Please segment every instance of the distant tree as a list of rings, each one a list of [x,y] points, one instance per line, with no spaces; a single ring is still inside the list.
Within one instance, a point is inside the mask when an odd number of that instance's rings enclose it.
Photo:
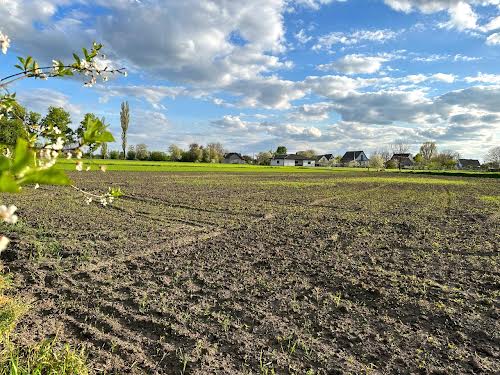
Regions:
[[[105,142],[104,141],[101,145],[101,157],[102,159],[106,159],[108,156],[108,144]]]
[[[354,160],[353,160],[348,163],[348,167],[359,167],[360,165],[358,161]]]
[[[262,165],[270,165],[270,162],[273,156],[274,155],[270,152],[261,152],[257,154],[256,160],[257,164]]]
[[[183,155],[183,151],[181,148],[174,144],[170,144],[169,149],[170,159],[174,161],[179,161],[181,160]]]
[[[327,164],[327,166],[331,167],[340,165],[341,163],[342,156],[338,155],[330,159],[330,160]]]
[[[207,156],[205,161],[210,162],[220,163],[223,160],[225,152],[223,147],[221,143],[209,143],[204,149],[204,153]]]
[[[301,151],[297,152],[297,156],[298,155],[305,157],[311,158],[315,158],[317,154],[315,151],[310,149],[310,150]]]
[[[421,153],[419,153],[415,155],[413,159],[417,167],[421,168],[425,166],[426,164],[426,162]]]
[[[24,124],[24,120],[26,116],[26,110],[19,104],[15,103],[13,106],[11,111],[7,111],[4,107],[0,107],[0,144],[5,145],[10,147],[15,146],[17,138],[27,138],[27,133]]]
[[[433,169],[455,169],[457,166],[458,160],[460,156],[457,152],[450,150],[444,150],[436,155],[436,156],[432,158],[431,163]]]
[[[132,145],[130,145],[126,155],[126,159],[129,160],[135,160],[137,156],[136,153],[135,147]]]
[[[124,156],[126,152],[127,140],[127,133],[129,126],[129,119],[130,121],[129,112],[129,105],[127,101],[123,102],[122,102],[121,106],[120,119],[122,132],[121,136],[122,140],[122,150]]]
[[[168,156],[165,152],[157,151],[152,151],[149,156],[149,160],[154,161],[166,161],[168,160]]]
[[[48,108],[48,112],[46,116],[41,120],[41,124],[45,127],[51,128],[56,127],[61,131],[61,136],[70,143],[74,141],[74,133],[70,126],[71,120],[70,113],[60,107],[54,107],[52,106]]]
[[[139,160],[148,160],[149,158],[149,153],[147,149],[147,145],[142,143],[143,144],[140,144],[136,145],[135,152],[136,150],[136,158]]]
[[[384,160],[382,156],[378,154],[372,154],[369,160],[368,167],[371,168],[378,170],[383,169],[384,167]]]
[[[202,161],[203,157],[203,147],[197,144],[198,143],[194,143],[189,145],[189,149],[186,154],[185,156],[187,159],[186,161],[194,162],[198,162]]]
[[[112,159],[119,159],[120,157],[120,152],[116,150],[113,150],[109,152],[109,158]]]
[[[398,168],[398,163],[395,162],[397,161],[391,160],[390,160],[385,163],[385,167],[388,169],[394,169]]]
[[[438,152],[436,143],[431,141],[427,141],[422,144],[419,151],[420,155],[421,155],[424,162],[428,162],[437,155]]]
[[[283,155],[287,154],[287,148],[284,146],[278,146],[275,153],[277,155]]]
[[[393,153],[386,147],[376,151],[375,154],[377,154],[381,156],[385,163],[391,159]]]
[[[255,161],[253,157],[248,155],[243,155],[242,157],[248,165],[249,164],[253,164]]]
[[[491,164],[491,168],[496,168],[494,169],[500,168],[500,146],[497,146],[490,149],[485,156],[485,161],[489,164]]]
[[[409,153],[410,149],[410,143],[408,140],[404,139],[399,139],[394,141],[391,145],[391,149],[394,154],[396,154]]]

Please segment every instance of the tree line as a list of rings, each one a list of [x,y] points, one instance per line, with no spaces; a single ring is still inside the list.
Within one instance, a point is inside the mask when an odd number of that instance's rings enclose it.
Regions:
[[[209,143],[205,146],[193,142],[186,150],[174,144],[169,145],[168,152],[149,150],[146,144],[128,145],[127,139],[130,117],[130,110],[128,102],[122,102],[120,114],[122,150],[109,150],[108,143],[101,143],[99,151],[94,147],[89,147],[85,156],[91,158],[166,161],[220,163],[224,160],[225,150],[221,143]],[[72,121],[70,113],[63,108],[50,106],[45,116],[33,111],[29,111],[16,102],[10,111],[0,116],[0,145],[14,147],[18,138],[28,139],[28,130],[39,127],[52,128],[58,128],[65,143],[70,145],[82,136],[88,119],[95,120],[99,118],[93,113],[86,113],[76,129],[71,128]],[[456,168],[460,154],[452,150],[439,150],[436,142],[428,141],[421,145],[418,152],[413,158],[415,169],[452,169]],[[375,151],[369,155],[369,167],[376,169],[389,168],[387,169],[399,168],[398,160],[393,159],[393,155],[409,153],[411,148],[411,143],[406,140],[398,140],[388,146]],[[274,156],[288,154],[287,146],[280,145],[274,150],[259,152],[255,157],[247,155],[241,156],[248,164],[269,165]],[[486,153],[483,168],[500,169],[500,147],[494,147]],[[297,152],[297,154],[305,157],[314,158],[318,155],[313,149]],[[340,165],[342,155],[336,155],[327,162],[326,166]],[[101,117],[101,122],[106,126],[106,119]],[[357,162],[352,161],[350,166],[358,166]]]

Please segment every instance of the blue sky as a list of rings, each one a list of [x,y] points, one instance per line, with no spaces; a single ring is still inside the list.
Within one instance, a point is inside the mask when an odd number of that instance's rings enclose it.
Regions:
[[[11,48],[7,55],[0,55],[0,72],[2,76],[9,74],[17,56],[30,54],[50,64],[52,58],[70,58],[72,52],[97,40],[105,45],[106,63],[113,67],[127,67],[128,77],[115,77],[92,88],[83,88],[81,80],[22,81],[13,87],[23,104],[41,113],[50,105],[63,106],[69,110],[76,125],[88,111],[104,116],[119,140],[119,110],[121,101],[128,100],[131,108],[129,143],[147,143],[151,149],[166,150],[172,142],[184,147],[191,143],[222,142],[228,151],[251,153],[272,149],[282,143],[292,151],[308,149],[339,154],[351,149],[362,149],[369,153],[388,146],[396,140],[406,139],[416,153],[421,142],[435,140],[440,149],[454,149],[464,157],[482,157],[486,149],[500,144],[500,0],[248,0],[244,1],[214,0],[5,0],[0,2],[1,30],[11,38]]]

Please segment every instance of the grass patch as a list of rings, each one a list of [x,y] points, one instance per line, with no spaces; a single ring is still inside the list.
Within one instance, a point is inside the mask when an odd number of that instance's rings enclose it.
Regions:
[[[480,200],[485,201],[483,202],[494,204],[500,206],[500,196],[479,196]]]
[[[367,176],[365,177],[355,177],[338,180],[338,182],[353,183],[373,183],[396,184],[419,184],[442,185],[464,185],[470,182],[460,179],[450,179],[438,178],[418,177],[401,176],[393,177],[375,177]]]
[[[28,311],[28,306],[15,298],[5,294],[5,290],[10,286],[10,282],[5,275],[0,274],[0,375],[85,375],[90,373],[85,365],[86,359],[83,350],[77,351],[73,350],[68,344],[58,348],[56,340],[44,340],[40,344],[33,346],[25,346],[14,343],[11,339],[14,330],[19,320]]]
[[[56,344],[56,340],[46,340],[41,343],[32,347],[19,347],[9,343],[6,346],[6,351],[0,360],[0,375],[53,375],[85,375],[90,374],[85,363],[85,355],[83,350],[75,351],[68,345],[58,348]]]

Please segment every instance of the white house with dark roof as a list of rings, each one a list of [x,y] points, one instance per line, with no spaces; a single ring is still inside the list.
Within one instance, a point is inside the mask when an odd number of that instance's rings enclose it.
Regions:
[[[369,161],[369,159],[364,152],[365,151],[347,151],[344,155],[341,160],[342,165],[350,165],[348,164],[352,162],[356,162],[361,166],[367,166]]]
[[[222,162],[222,163],[227,164],[245,164],[246,162],[241,155],[242,154],[236,153],[226,153]]]
[[[480,169],[481,167],[479,160],[475,159],[458,159],[457,166],[458,169]]]
[[[325,154],[323,155],[318,155],[316,158],[316,165],[325,166],[323,165],[327,165],[336,157],[332,154]]]
[[[271,166],[294,166],[315,167],[316,165],[316,161],[314,157],[307,157],[294,154],[288,154],[286,155],[275,155],[271,160]]]

